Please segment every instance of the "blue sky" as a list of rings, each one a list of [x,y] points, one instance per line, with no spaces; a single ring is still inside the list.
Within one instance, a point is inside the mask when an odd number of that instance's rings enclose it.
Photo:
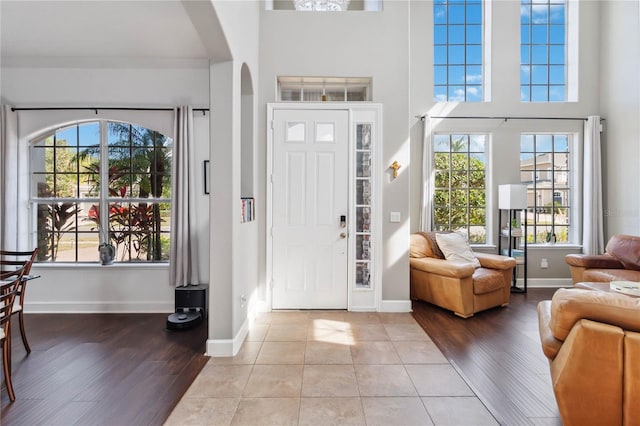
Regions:
[[[482,83],[483,77],[482,20],[482,2],[478,0],[435,0],[434,5],[434,96],[436,101],[471,102],[483,101]],[[521,0],[521,45],[520,52],[521,74],[521,101],[565,101],[566,72],[565,43],[566,33],[564,0]]]

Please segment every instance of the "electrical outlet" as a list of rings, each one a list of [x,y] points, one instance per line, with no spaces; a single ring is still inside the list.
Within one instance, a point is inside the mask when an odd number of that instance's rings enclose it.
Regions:
[[[541,261],[540,265],[541,269],[547,269],[549,267],[548,260],[546,258],[542,258]]]

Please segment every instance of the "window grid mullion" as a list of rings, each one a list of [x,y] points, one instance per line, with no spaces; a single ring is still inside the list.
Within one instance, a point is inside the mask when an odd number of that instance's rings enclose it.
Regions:
[[[100,225],[100,234],[99,239],[101,243],[110,243],[109,227],[110,217],[109,219],[110,211],[107,200],[109,195],[109,168],[108,133],[107,124],[103,119],[100,122],[100,179],[100,200],[99,205],[101,214],[99,215]]]

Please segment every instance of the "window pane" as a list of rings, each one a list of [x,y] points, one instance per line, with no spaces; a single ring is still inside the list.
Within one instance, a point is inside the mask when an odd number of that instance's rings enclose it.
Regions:
[[[521,63],[524,64],[529,64],[531,63],[530,54],[530,46],[526,45],[522,45],[524,46],[521,46]]]
[[[171,199],[171,139],[149,129],[125,123],[106,122],[108,144],[103,153],[107,156],[108,168],[101,171],[100,122],[91,122],[58,130],[55,147],[51,137],[35,140],[31,151],[32,177],[32,197],[65,198],[71,201],[35,204],[37,215],[35,227],[40,251],[39,261],[95,262],[99,260],[98,246],[106,232],[101,232],[101,205],[110,217],[104,222],[109,224],[109,240],[118,244],[118,260],[165,261],[162,244],[168,243],[170,204],[146,203],[130,203],[126,197]],[[124,199],[119,203],[106,204],[106,199],[100,200],[100,182],[104,179],[109,179],[108,197]]]
[[[527,212],[528,231],[530,242],[539,243],[548,243],[547,237],[552,234],[556,236],[556,242],[569,243],[570,224],[569,205],[570,201],[569,170],[569,136],[564,134],[521,135],[521,181],[528,184],[528,202],[529,208]],[[535,157],[531,151],[536,148]]]
[[[532,5],[532,22],[536,24],[545,24],[549,22],[548,15],[548,5]]]
[[[465,25],[449,25],[448,28],[448,44],[464,44],[465,40]]]
[[[439,25],[434,27],[434,43],[437,44],[446,44],[447,40],[447,28],[448,27]]]
[[[466,48],[466,64],[482,64],[482,46],[473,45],[469,46],[469,44]]]
[[[536,44],[548,44],[548,27],[545,25],[532,25],[531,43]]]
[[[563,102],[566,98],[566,86],[564,85],[559,85],[557,86],[550,86],[549,89],[549,101],[556,102]]]
[[[486,190],[485,155],[484,151],[487,135],[448,134],[436,134],[434,138],[435,158],[435,169],[434,218],[435,228],[443,230],[461,230],[472,236],[474,243],[484,243],[486,239]]]
[[[561,85],[565,83],[565,77],[564,70],[565,70],[564,66],[557,66],[553,65],[555,66],[550,66],[549,69],[550,74],[549,79],[551,84],[559,84]]]
[[[465,20],[465,7],[462,5],[451,5],[451,3],[448,7],[448,15],[447,24],[464,24]]]
[[[447,47],[445,46],[434,46],[434,64],[445,65],[447,64]]]
[[[474,70],[464,69],[464,66],[477,65],[481,69],[483,64],[482,47],[482,1],[455,1],[453,2],[434,2],[433,8],[435,25],[434,26],[434,99],[438,102],[446,101],[459,102],[478,102],[483,100],[483,74]],[[446,71],[437,67],[446,66]]]
[[[548,101],[548,86],[532,86],[531,89],[531,101],[536,102],[544,102]]]
[[[549,48],[549,60],[551,64],[564,64],[565,62],[565,51],[564,46],[560,46],[552,45]]]
[[[448,80],[449,84],[463,84],[465,81],[464,74],[464,66],[450,66],[448,70]]]
[[[538,153],[545,152],[553,152],[553,135],[535,135],[535,148]]]
[[[451,46],[451,44],[448,48],[448,64],[464,64],[465,54],[465,50],[464,46]]]
[[[434,78],[435,84],[439,85],[443,85],[447,83],[447,67],[445,66],[435,66],[434,69]]]
[[[550,6],[550,23],[555,24],[565,24],[565,6],[562,4],[555,4]]]
[[[482,25],[467,25],[466,30],[466,42],[472,44],[482,44]]]
[[[564,87],[566,71],[564,66],[566,61],[565,22],[565,11],[564,0],[554,0],[553,4],[547,0],[521,0],[521,66],[527,66],[534,64],[547,67],[551,64],[562,65],[561,69],[554,69],[552,78],[539,74],[531,76],[521,70],[521,100],[542,102],[566,100],[566,92]]]
[[[548,45],[541,46],[535,45],[531,47],[531,60],[532,64],[548,64]]]
[[[530,35],[531,27],[530,25],[521,25],[521,43],[526,44],[527,44],[531,43],[531,39]]]
[[[466,88],[466,101],[469,102],[478,102],[482,101],[483,97],[482,96],[482,86],[479,85],[475,86],[467,85]]]
[[[521,24],[529,24],[531,21],[530,16],[531,18],[531,10],[530,5],[522,5],[520,9]]]
[[[448,89],[448,99],[449,101],[458,102],[464,102],[465,100],[465,91],[464,86],[449,86]]]
[[[65,129],[62,129],[56,132],[56,145],[67,146],[78,146],[78,140],[77,135],[78,133],[76,125]]]
[[[531,82],[531,67],[529,66],[522,66],[520,67],[521,71],[520,75],[521,83],[526,84],[530,84]]]
[[[531,80],[533,84],[546,84],[548,81],[548,74],[547,66],[537,65],[536,65],[532,67],[532,75]]]
[[[468,4],[466,8],[466,24],[478,24],[482,23],[482,7],[480,2],[473,4]]]
[[[447,20],[447,6],[445,5],[440,5],[434,4],[434,24],[446,24]]]
[[[437,102],[446,102],[447,100],[447,87],[445,86],[435,86],[434,89],[434,100]]]
[[[565,30],[564,26],[555,25],[551,25],[549,29],[550,35],[549,33],[550,43],[555,44],[565,44]]]

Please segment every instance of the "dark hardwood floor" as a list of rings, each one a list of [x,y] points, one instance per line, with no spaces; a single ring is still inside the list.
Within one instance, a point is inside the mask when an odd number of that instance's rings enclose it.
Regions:
[[[3,426],[14,425],[161,425],[209,359],[204,354],[208,328],[204,322],[192,330],[173,332],[165,330],[167,314],[108,314],[74,315],[26,314],[25,318],[27,334],[32,351],[28,356],[20,339],[17,321],[12,324],[12,377],[17,401],[10,403],[3,378],[0,405],[0,422]]]
[[[459,318],[450,312],[420,301],[413,301],[413,315],[444,354],[464,377],[478,396],[502,425],[525,425],[529,424],[560,425],[559,415],[552,389],[548,362],[542,352],[538,331],[536,306],[539,301],[551,298],[556,289],[542,288],[530,288],[527,294],[511,294],[510,306],[481,312],[468,319]]]

